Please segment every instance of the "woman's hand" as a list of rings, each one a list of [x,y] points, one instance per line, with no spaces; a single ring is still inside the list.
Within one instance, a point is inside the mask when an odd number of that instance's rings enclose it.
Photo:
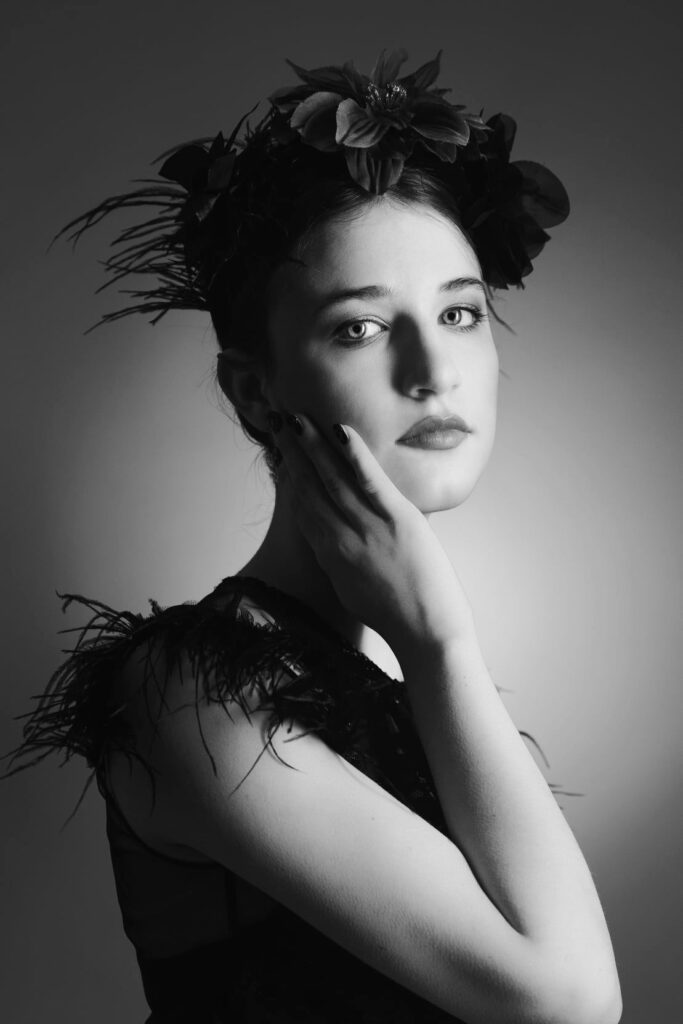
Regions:
[[[285,413],[283,419],[271,414],[271,427],[283,458],[277,483],[294,506],[296,522],[345,609],[383,636],[400,661],[403,653],[414,651],[416,644],[434,646],[473,635],[472,612],[458,579],[442,547],[423,514],[393,484],[356,430],[349,426],[330,425],[326,436],[301,412],[294,417]]]

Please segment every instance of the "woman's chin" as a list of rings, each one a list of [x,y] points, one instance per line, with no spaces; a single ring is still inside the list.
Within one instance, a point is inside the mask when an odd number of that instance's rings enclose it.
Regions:
[[[387,460],[384,465],[385,470],[402,494],[425,514],[452,509],[462,504],[470,496],[483,473],[490,455],[491,445],[480,443],[466,451],[462,445],[455,451],[401,453],[401,460]]]
[[[424,514],[452,509],[462,504],[469,497],[477,483],[478,477],[474,479],[440,479],[433,477],[420,480],[413,479],[402,481],[394,481],[403,494]]]

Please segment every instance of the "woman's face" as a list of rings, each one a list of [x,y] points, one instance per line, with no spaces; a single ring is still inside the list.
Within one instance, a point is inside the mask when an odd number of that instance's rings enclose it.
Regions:
[[[469,495],[486,465],[494,439],[499,361],[489,325],[479,263],[465,238],[454,224],[425,205],[402,206],[388,200],[316,227],[304,252],[304,264],[286,263],[275,272],[269,290],[270,365],[266,392],[272,408],[304,412],[334,445],[332,423],[350,423],[361,435],[394,484],[424,513],[455,507]],[[447,418],[455,415],[464,420],[468,430],[426,434],[418,427],[416,440],[405,437],[425,417]],[[338,296],[356,290],[365,294]]]

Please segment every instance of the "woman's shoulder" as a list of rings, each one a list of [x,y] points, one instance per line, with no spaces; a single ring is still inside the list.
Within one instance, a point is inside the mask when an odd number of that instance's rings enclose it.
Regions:
[[[97,771],[112,750],[138,755],[144,717],[153,729],[161,716],[179,706],[239,703],[247,716],[257,707],[268,707],[272,728],[295,716],[309,729],[325,733],[335,746],[351,742],[354,724],[365,718],[381,692],[386,697],[398,684],[347,643],[308,606],[259,580],[235,576],[227,578],[202,599],[163,607],[152,599],[148,614],[114,608],[98,600],[75,594],[60,594],[64,610],[78,606],[85,621],[65,631],[76,638],[24,725],[24,743],[9,755],[13,772],[58,749],[67,757],[80,754]]]
[[[144,696],[147,707],[156,702],[158,711],[163,706],[165,693],[178,673],[191,673],[197,696],[218,699],[232,690],[236,693],[255,670],[263,677],[274,669],[284,640],[276,616],[269,608],[266,589],[230,576],[202,599],[164,606],[150,598],[148,613],[115,608],[97,599],[75,594],[59,594],[64,612],[70,611],[75,625],[61,631],[74,639],[63,652],[65,657],[49,679],[33,711],[24,716],[23,742],[6,756],[10,759],[9,775],[33,764],[57,749],[67,758],[80,754],[94,770],[99,768],[107,748],[131,748],[129,709]]]

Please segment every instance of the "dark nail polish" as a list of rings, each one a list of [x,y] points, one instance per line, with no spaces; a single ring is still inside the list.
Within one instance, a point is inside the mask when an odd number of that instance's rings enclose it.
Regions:
[[[343,426],[336,422],[333,426],[333,430],[337,438],[341,444],[345,445],[349,443],[349,436],[347,432]]]
[[[294,415],[288,413],[284,416],[288,425],[297,435],[301,435],[303,432],[303,427],[302,423],[300,419]]]
[[[267,418],[270,428],[273,433],[277,433],[282,429],[283,423],[283,418],[278,412],[271,410],[267,414]]]

